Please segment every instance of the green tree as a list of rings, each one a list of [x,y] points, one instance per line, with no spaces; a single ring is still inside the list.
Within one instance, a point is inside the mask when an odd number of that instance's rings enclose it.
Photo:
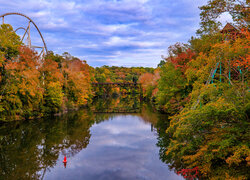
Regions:
[[[47,87],[46,91],[45,92],[45,106],[47,111],[53,113],[57,112],[59,111],[62,104],[63,96],[62,87],[60,83],[61,82],[50,82]]]

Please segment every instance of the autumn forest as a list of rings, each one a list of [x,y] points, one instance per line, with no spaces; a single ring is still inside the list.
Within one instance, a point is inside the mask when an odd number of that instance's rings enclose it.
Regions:
[[[34,120],[49,117],[58,116],[81,109],[91,109],[97,98],[115,98],[120,97],[124,102],[123,106],[129,106],[128,97],[139,103],[133,105],[132,109],[139,108],[140,103],[150,103],[155,111],[160,114],[165,114],[168,118],[160,119],[161,123],[169,123],[167,128],[158,131],[165,140],[162,146],[160,155],[163,162],[169,165],[176,173],[187,179],[249,179],[250,165],[250,126],[249,122],[250,114],[250,86],[249,73],[250,63],[249,48],[250,44],[249,21],[249,1],[241,4],[236,1],[212,0],[200,8],[201,12],[200,16],[201,22],[196,36],[192,36],[188,42],[184,43],[178,42],[168,47],[167,52],[156,68],[142,67],[124,67],[112,66],[92,67],[85,61],[73,56],[67,52],[59,55],[50,50],[43,59],[33,50],[24,45],[10,24],[2,24],[0,28],[0,121],[4,124],[15,121]],[[224,12],[231,14],[233,18],[233,23],[222,24],[215,19]],[[99,83],[122,83],[139,84],[138,88],[133,89],[128,86],[93,86]],[[122,102],[115,99],[114,106]],[[112,106],[112,102],[108,102],[108,106]],[[104,105],[103,101],[99,106]]]

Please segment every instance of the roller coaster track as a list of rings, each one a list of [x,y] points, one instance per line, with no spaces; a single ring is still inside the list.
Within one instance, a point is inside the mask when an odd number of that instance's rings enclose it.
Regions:
[[[14,15],[16,15],[24,17],[29,20],[29,24],[27,28],[20,27],[15,30],[15,32],[20,29],[26,30],[25,31],[25,32],[22,38],[22,41],[27,32],[28,34],[29,49],[30,48],[43,48],[42,52],[43,50],[44,52],[44,48],[45,50],[46,55],[48,51],[47,48],[46,44],[41,32],[40,31],[38,27],[32,19],[25,15],[21,13],[13,12],[9,12],[11,13],[7,13],[0,15],[0,18],[2,18],[2,22],[4,25],[4,20],[5,16]],[[43,43],[43,47],[33,46],[31,46],[30,33],[30,22],[32,23],[38,32],[40,36]]]
[[[219,63],[220,62],[217,63],[215,68],[211,70],[210,74],[205,84],[206,86],[210,84],[213,79],[218,67]],[[195,103],[191,108],[192,110],[196,109],[196,108],[200,102],[201,98],[201,95],[199,95],[196,102]]]

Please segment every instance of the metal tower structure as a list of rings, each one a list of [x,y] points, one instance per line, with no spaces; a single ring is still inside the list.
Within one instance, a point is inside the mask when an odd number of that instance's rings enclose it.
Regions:
[[[16,15],[24,17],[28,20],[28,24],[27,28],[21,27],[18,28],[14,31],[16,32],[21,29],[25,31],[23,35],[21,37],[21,41],[28,47],[35,50],[39,53],[39,57],[42,58],[46,55],[48,51],[47,52],[47,47],[43,37],[38,27],[32,19],[25,15],[20,13],[14,12],[9,12],[11,13],[7,13],[0,15],[0,18],[2,18],[2,24],[4,24],[5,17],[11,15]],[[39,34],[41,39],[43,43],[43,46],[36,46],[31,43],[31,33],[30,35],[31,28],[31,24],[33,24],[33,25],[36,29]],[[26,36],[26,40],[25,38]]]

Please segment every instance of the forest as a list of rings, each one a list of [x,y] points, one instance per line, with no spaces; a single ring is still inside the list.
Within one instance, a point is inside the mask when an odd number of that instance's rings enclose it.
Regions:
[[[187,43],[177,43],[169,47],[167,56],[160,62],[157,68],[102,66],[94,68],[78,58],[73,56],[66,52],[61,55],[55,54],[51,51],[42,59],[32,50],[22,44],[20,38],[9,24],[2,24],[0,30],[0,121],[7,121],[39,118],[45,116],[64,113],[68,111],[90,106],[94,97],[103,95],[104,91],[110,95],[114,94],[119,95],[132,93],[129,89],[118,87],[110,89],[99,89],[92,87],[92,83],[116,82],[127,83],[141,83],[144,100],[152,103],[159,112],[169,114],[170,126],[163,132],[168,141],[165,145],[165,149],[162,155],[165,162],[173,165],[178,173],[185,178],[196,177],[198,171],[206,179],[249,179],[250,153],[250,125],[249,121],[250,113],[250,89],[249,72],[250,62],[249,49],[250,45],[249,20],[249,14],[247,4],[240,4],[235,1],[224,1],[214,0],[201,7],[201,23],[196,36],[191,38]],[[228,24],[223,28],[217,18],[224,13],[229,13],[233,18],[233,22]]]
[[[139,80],[142,84],[144,95],[154,103],[160,111],[170,114],[170,125],[166,130],[166,135],[169,140],[163,154],[165,162],[172,164],[178,170],[177,173],[182,174],[186,178],[191,178],[198,177],[196,172],[200,172],[204,178],[213,179],[249,179],[250,151],[249,137],[250,137],[249,121],[250,113],[250,91],[249,70],[250,62],[249,49],[250,45],[249,22],[249,14],[245,5],[240,5],[236,2],[222,1],[211,1],[206,5],[201,7],[201,28],[197,31],[198,37],[191,37],[187,44],[177,43],[168,48],[168,56],[159,65],[154,73],[147,73],[141,76]],[[231,14],[235,24],[227,24],[222,30],[219,28],[221,23],[215,20],[218,16],[226,12]]]
[[[52,54],[54,52],[49,52],[45,58],[41,59],[33,50],[28,48],[21,43],[20,38],[13,30],[11,26],[7,24],[2,24],[0,31],[0,45],[1,49],[0,54],[0,116],[1,121],[5,121],[25,119],[38,118],[45,115],[58,113],[61,111],[66,111],[70,109],[76,109],[82,106],[86,106],[91,97],[90,79],[91,67],[85,62],[75,57],[72,57],[69,53],[65,53],[61,56]]]

